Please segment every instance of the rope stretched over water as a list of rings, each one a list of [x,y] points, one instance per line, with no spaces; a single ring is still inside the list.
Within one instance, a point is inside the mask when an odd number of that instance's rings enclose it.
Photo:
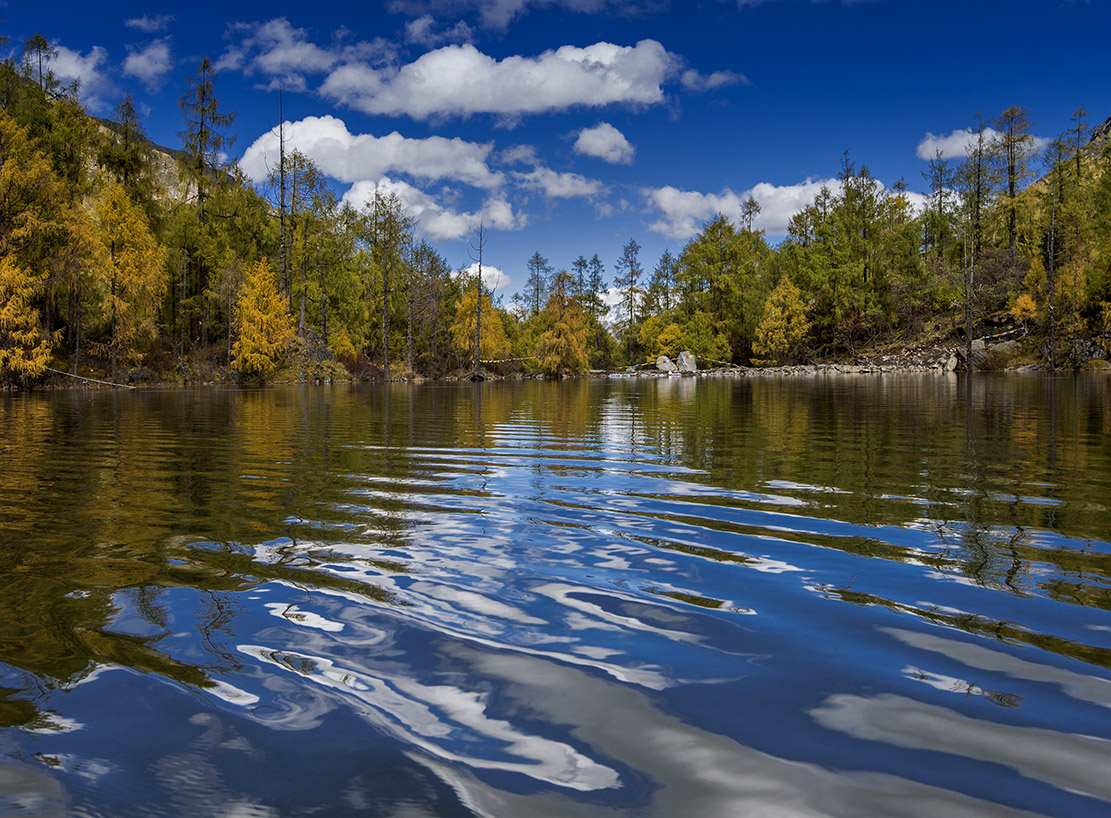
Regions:
[[[121,388],[126,388],[133,389],[138,388],[133,385],[116,383],[94,379],[69,373],[48,367],[45,367],[46,370],[62,375],[89,382]]]
[[[479,363],[485,364],[504,363],[534,359],[539,356],[523,356],[525,357],[520,357],[500,359],[480,359]]]

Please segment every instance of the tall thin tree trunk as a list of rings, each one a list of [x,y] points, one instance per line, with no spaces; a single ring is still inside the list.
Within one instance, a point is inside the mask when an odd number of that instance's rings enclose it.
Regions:
[[[390,379],[389,356],[389,342],[388,338],[389,326],[389,269],[392,263],[387,259],[382,267],[383,273],[383,297],[382,304],[383,308],[382,321],[382,351],[384,379],[388,381]]]
[[[306,292],[307,286],[306,282],[307,276],[307,255],[304,251],[304,240],[301,264],[301,284],[300,301],[299,324],[299,334],[303,338],[305,334],[306,314]]]
[[[410,373],[413,372],[413,322],[414,314],[413,274],[410,272],[408,287],[408,316],[407,339],[407,368]]]
[[[1048,324],[1049,364],[1052,372],[1056,367],[1055,288],[1055,226],[1057,207],[1057,188],[1054,184],[1049,239],[1049,247],[1047,277],[1048,291]]]
[[[320,298],[321,310],[321,334],[324,343],[326,347],[328,343],[328,332],[327,311],[328,301],[326,289],[326,265],[318,261],[320,264],[320,290],[321,294]]]
[[[282,92],[279,87],[279,160],[280,218],[280,246],[279,250],[280,262],[281,287],[284,294],[288,294],[289,287],[288,272],[288,264],[286,240],[286,180],[284,142],[284,122]]]

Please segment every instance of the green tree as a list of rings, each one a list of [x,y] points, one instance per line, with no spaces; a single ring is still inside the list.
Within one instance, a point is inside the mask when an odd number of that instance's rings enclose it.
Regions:
[[[545,300],[548,286],[548,282],[552,275],[553,270],[547,259],[542,256],[538,250],[529,259],[527,263],[527,276],[524,289],[524,296],[529,307],[531,318],[538,315]]]
[[[643,271],[639,256],[641,247],[633,238],[623,248],[622,255],[615,264],[616,273],[613,286],[619,291],[622,317],[618,324],[626,358],[630,362],[637,357],[637,319],[643,296],[643,291],[639,284]]]
[[[223,171],[221,156],[234,143],[235,137],[225,135],[236,114],[222,112],[215,91],[215,71],[209,58],[204,56],[195,74],[187,78],[185,92],[178,102],[186,125],[180,133],[184,149],[183,172],[193,194],[192,223],[183,225],[183,282],[179,291],[182,347],[192,334],[186,328],[199,329],[201,346],[207,346],[210,321],[209,307],[214,301],[210,288],[210,273],[220,262],[216,238],[209,226],[210,202],[214,189],[227,187],[228,177]]]
[[[1018,106],[1009,106],[993,124],[997,130],[993,148],[1001,177],[1003,181],[1008,239],[1008,248],[1013,255],[1017,247],[1017,196],[1030,176],[1029,161],[1032,154],[1034,141],[1027,110]]]

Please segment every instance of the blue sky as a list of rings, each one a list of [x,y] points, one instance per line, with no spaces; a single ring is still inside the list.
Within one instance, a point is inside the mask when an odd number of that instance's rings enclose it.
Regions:
[[[959,155],[962,134],[978,110],[990,120],[1009,105],[1026,106],[1038,137],[1056,137],[1082,104],[1094,125],[1111,115],[1111,84],[1105,58],[1111,36],[1111,11],[1102,0],[975,2],[752,0],[393,0],[383,3],[190,3],[166,11],[119,2],[40,4],[0,0],[0,31],[16,45],[38,30],[59,48],[55,72],[79,79],[90,112],[109,116],[125,89],[133,93],[154,141],[176,147],[182,124],[177,99],[206,53],[218,66],[217,91],[225,109],[237,111],[230,155],[258,180],[273,161],[280,84],[291,141],[326,171],[338,192],[357,205],[377,186],[398,192],[418,217],[418,228],[455,267],[469,264],[468,245],[480,220],[489,230],[485,262],[502,273],[499,293],[509,295],[523,283],[525,262],[537,249],[558,268],[597,252],[611,272],[625,242],[637,239],[648,271],[666,247],[676,253],[715,211],[733,216],[749,192],[763,205],[758,223],[773,241],[783,234],[788,217],[837,173],[846,149],[888,187],[902,178],[913,192],[925,189],[921,174],[935,147]]]

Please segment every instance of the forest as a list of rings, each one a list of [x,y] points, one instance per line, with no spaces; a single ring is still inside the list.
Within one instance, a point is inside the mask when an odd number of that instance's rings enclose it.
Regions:
[[[708,364],[773,365],[855,357],[878,347],[934,342],[958,347],[999,328],[1020,328],[1027,359],[1076,368],[1105,353],[1111,325],[1111,146],[1107,123],[1093,129],[1084,108],[1043,148],[1023,107],[1009,107],[993,119],[973,116],[969,147],[960,162],[935,155],[924,175],[925,205],[914,206],[903,181],[888,189],[847,153],[837,180],[791,219],[787,236],[775,247],[753,226],[761,205],[750,197],[737,223],[718,214],[679,252],[645,262],[633,237],[612,263],[585,248],[568,269],[554,269],[539,249],[524,262],[528,280],[508,302],[492,298],[480,275],[489,236],[480,228],[470,242],[478,273],[453,269],[420,234],[399,197],[378,193],[358,209],[339,200],[316,165],[280,137],[281,155],[267,183],[256,189],[227,154],[234,115],[222,109],[214,66],[204,57],[178,99],[182,110],[181,150],[159,151],[149,142],[131,96],[125,94],[111,121],[89,117],[76,92],[50,72],[51,45],[38,33],[22,43],[21,56],[0,62],[0,384],[29,388],[58,372],[122,382],[181,382],[326,377],[405,379],[470,373],[563,375],[634,365],[689,349]]]

